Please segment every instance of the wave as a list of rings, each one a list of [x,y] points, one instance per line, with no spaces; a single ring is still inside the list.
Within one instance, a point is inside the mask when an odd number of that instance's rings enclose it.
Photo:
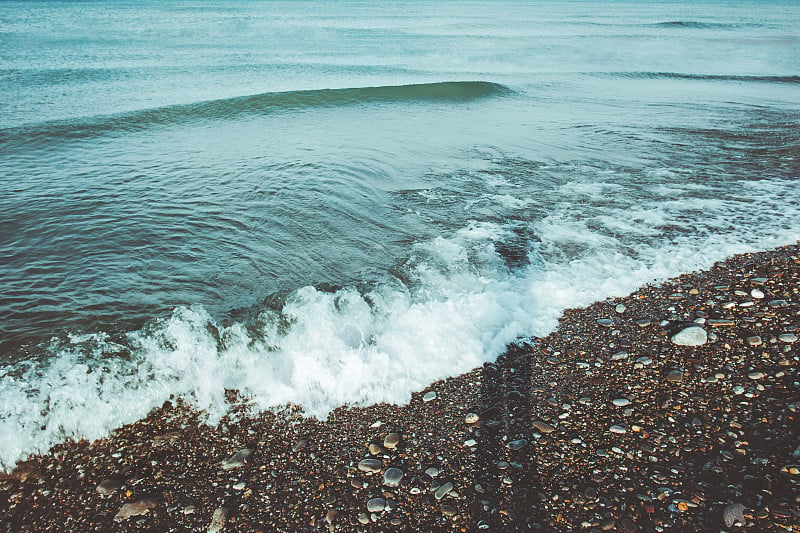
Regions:
[[[511,93],[510,88],[497,83],[481,81],[454,81],[390,86],[293,91],[266,93],[148,109],[116,114],[55,121],[0,130],[0,148],[23,143],[26,147],[58,139],[77,140],[111,134],[141,131],[151,127],[189,124],[215,120],[231,119],[285,111],[386,103],[422,103],[436,101],[464,102]]]
[[[666,72],[652,72],[643,71],[639,72],[612,72],[592,73],[593,76],[618,77],[638,79],[671,79],[705,81],[730,81],[743,82],[797,84],[800,83],[800,75],[739,75],[717,74],[701,74]]]
[[[647,25],[651,27],[666,28],[706,29],[734,29],[749,26],[753,26],[753,24],[731,23],[706,22],[687,20],[686,21],[679,20],[675,21],[666,21]]]

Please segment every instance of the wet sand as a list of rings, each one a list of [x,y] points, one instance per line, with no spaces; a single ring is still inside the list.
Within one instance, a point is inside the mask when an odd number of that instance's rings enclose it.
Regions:
[[[519,341],[494,363],[434,384],[414,395],[411,404],[337,408],[325,422],[305,417],[295,407],[257,415],[231,390],[232,413],[212,428],[204,424],[202,415],[176,400],[97,442],[67,442],[22,464],[0,480],[0,531],[203,531],[653,531],[798,531],[800,522],[800,245],[762,253],[741,255],[703,271],[644,288],[628,296],[565,312],[557,330],[545,338]]]

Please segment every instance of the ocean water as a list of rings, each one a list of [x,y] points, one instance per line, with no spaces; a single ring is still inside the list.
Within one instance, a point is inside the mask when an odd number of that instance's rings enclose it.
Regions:
[[[703,267],[734,253],[792,243],[800,238],[800,4],[791,0],[696,2],[359,1],[145,2],[0,2],[0,467],[68,438],[98,438],[177,395],[208,411],[211,423],[225,412],[224,389],[242,389],[261,409],[292,402],[321,418],[338,405],[407,401],[412,391],[494,359],[511,340],[551,332],[563,309],[626,293],[644,284]]]

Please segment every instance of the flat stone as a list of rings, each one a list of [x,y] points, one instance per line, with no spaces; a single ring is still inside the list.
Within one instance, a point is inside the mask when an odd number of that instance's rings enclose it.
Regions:
[[[434,467],[430,467],[426,469],[424,473],[430,477],[435,478],[439,475],[440,471],[438,468]]]
[[[379,498],[374,498],[370,499],[367,503],[367,510],[372,513],[383,512],[386,506],[386,499],[377,497]]]
[[[763,339],[759,336],[749,336],[751,337],[747,337],[746,341],[749,346],[754,347],[759,346],[763,344]]]
[[[752,297],[756,299],[762,299],[766,296],[765,295],[761,290],[756,289],[752,289],[750,293],[751,297]]]
[[[464,442],[464,446],[469,447],[473,447],[477,445],[477,441],[473,439],[469,439]]]
[[[615,312],[619,314],[623,314],[626,310],[627,309],[625,305],[623,304],[617,304],[615,308]]]
[[[399,444],[400,440],[400,436],[397,432],[393,432],[386,435],[383,444],[385,448],[390,449],[395,449],[398,444]]]
[[[547,434],[551,433],[555,431],[555,427],[545,422],[541,421],[533,421],[532,424],[533,428],[540,432],[540,433]]]
[[[765,377],[765,373],[758,371],[753,371],[755,372],[751,372],[748,374],[748,378],[752,380],[759,380]]]
[[[598,324],[604,327],[611,327],[615,324],[613,319],[606,318],[602,318],[597,320]]]
[[[369,516],[365,513],[360,513],[358,517],[358,520],[360,524],[365,525],[369,524],[370,520]]]
[[[734,326],[735,324],[734,320],[730,319],[708,319],[706,322],[707,325],[714,327],[721,327]]]
[[[293,454],[307,447],[308,443],[308,439],[304,438],[302,438],[297,441],[292,450]]]
[[[231,456],[222,463],[222,470],[230,470],[242,467],[246,464],[249,457],[252,454],[253,450],[248,448],[245,448],[238,451]]]
[[[704,328],[697,326],[689,326],[671,337],[671,342],[676,345],[683,346],[698,346],[706,344],[708,341],[708,335]]]
[[[626,351],[619,351],[612,355],[611,358],[612,361],[618,361],[628,359],[629,355]]]
[[[97,485],[96,490],[99,494],[104,495],[109,495],[120,489],[123,485],[123,481],[117,478],[107,478]]]
[[[671,382],[676,383],[682,381],[684,376],[684,372],[680,370],[672,370],[668,372],[665,378],[667,382]]]
[[[384,485],[388,487],[393,488],[398,487],[403,478],[404,474],[399,468],[391,467],[386,469],[384,473]]]
[[[457,509],[456,508],[452,506],[447,504],[443,504],[441,507],[441,511],[443,515],[447,517],[451,517],[455,515],[457,513]]]
[[[643,328],[648,326],[651,325],[652,321],[648,319],[637,319],[636,322],[637,326]]]
[[[473,424],[478,422],[479,420],[479,415],[478,415],[474,413],[468,413],[465,417],[465,423],[469,424]]]
[[[381,461],[377,459],[371,458],[365,458],[360,461],[358,465],[358,469],[364,472],[372,473],[380,471],[383,465]]]
[[[437,393],[434,391],[430,391],[426,393],[425,393],[423,397],[423,402],[429,402],[435,400],[437,397]]]
[[[329,510],[326,514],[325,519],[328,524],[333,524],[338,514],[338,510]]]
[[[778,340],[785,343],[793,343],[797,341],[798,340],[798,336],[794,334],[788,333],[786,334],[782,334],[778,335]]]
[[[131,503],[125,503],[114,517],[115,522],[127,519],[133,516],[143,515],[148,513],[150,509],[156,507],[157,505],[155,501],[149,498],[145,498]]]
[[[452,491],[454,487],[451,482],[447,482],[442,485],[435,491],[434,496],[436,500],[440,500]]]
[[[212,519],[207,529],[207,533],[218,533],[224,530],[228,520],[228,512],[227,508],[223,507],[219,507],[213,512]]]
[[[626,398],[617,398],[611,401],[614,406],[620,407],[624,407],[630,404],[630,400]]]
[[[627,432],[626,428],[622,426],[618,425],[612,425],[609,430],[613,433],[618,434],[623,434]]]
[[[371,442],[368,446],[369,453],[372,455],[378,455],[382,450],[380,446],[376,444],[372,443]]]

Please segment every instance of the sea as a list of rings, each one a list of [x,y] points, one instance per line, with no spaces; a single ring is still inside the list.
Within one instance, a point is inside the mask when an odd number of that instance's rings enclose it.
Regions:
[[[552,332],[563,310],[610,298],[740,253],[795,243],[800,239],[800,6],[796,0],[658,1],[350,0],[54,1],[0,2],[0,467],[4,468],[67,439],[97,439],[176,397],[204,410],[212,424],[226,413],[226,390],[238,390],[259,410],[294,404],[322,420],[336,406],[407,402],[415,391],[493,360],[513,341]]]

